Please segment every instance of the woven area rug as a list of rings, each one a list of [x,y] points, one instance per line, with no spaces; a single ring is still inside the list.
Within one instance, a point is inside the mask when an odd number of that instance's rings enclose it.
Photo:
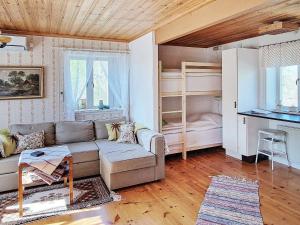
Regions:
[[[196,225],[215,225],[219,224],[226,225],[262,225],[263,221],[261,216],[258,189],[259,187],[257,182],[246,180],[242,178],[234,178],[226,176],[214,176],[205,196],[205,198],[201,206],[198,216],[197,220]]]
[[[55,215],[68,214],[80,209],[100,205],[104,203],[112,201],[110,194],[106,186],[100,177],[92,177],[74,181],[73,192],[74,190],[74,204],[69,206],[69,191],[68,187],[64,187],[63,184],[56,184],[49,186],[36,187],[25,189],[24,202],[23,206],[24,210],[24,216],[19,219],[18,212],[17,192],[13,192],[2,194],[0,194],[0,224],[21,224]]]

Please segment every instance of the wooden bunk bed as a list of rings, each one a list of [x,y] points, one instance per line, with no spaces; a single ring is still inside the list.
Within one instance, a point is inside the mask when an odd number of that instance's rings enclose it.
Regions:
[[[182,153],[183,160],[187,158],[187,151],[189,151],[222,145],[222,130],[221,123],[213,123],[212,121],[196,120],[194,122],[187,120],[187,98],[190,96],[208,96],[221,97],[221,65],[216,63],[188,62],[182,62],[182,69],[163,69],[161,60],[159,63],[159,90],[160,94],[159,97],[160,105],[159,110],[160,126],[160,132],[164,134],[169,148],[168,154]],[[166,116],[171,124],[164,124]],[[167,108],[163,106],[168,105],[168,104],[172,106]],[[203,118],[208,117],[208,115],[203,115]]]

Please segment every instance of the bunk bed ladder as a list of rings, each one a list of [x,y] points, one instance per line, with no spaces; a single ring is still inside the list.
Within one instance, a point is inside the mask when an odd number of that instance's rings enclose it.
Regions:
[[[186,62],[182,62],[182,116],[183,134],[182,133],[183,141],[182,157],[185,161],[187,157],[187,152],[186,131]]]
[[[158,109],[159,117],[158,116],[159,120],[159,132],[162,133],[162,123],[163,125],[162,119],[163,121],[162,112],[162,103],[161,86],[161,82],[160,82],[162,75],[162,61],[159,61],[158,66],[159,66],[158,75],[159,83],[158,87],[159,97],[159,105]]]

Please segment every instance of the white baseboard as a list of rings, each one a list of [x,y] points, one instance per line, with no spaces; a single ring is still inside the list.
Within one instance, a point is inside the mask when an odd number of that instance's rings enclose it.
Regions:
[[[288,163],[286,159],[277,157],[274,157],[274,161],[288,166]],[[291,162],[291,167],[298,169],[300,169],[300,162]]]

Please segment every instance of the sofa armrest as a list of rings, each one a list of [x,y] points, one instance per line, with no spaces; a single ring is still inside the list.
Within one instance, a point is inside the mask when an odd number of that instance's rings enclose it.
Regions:
[[[165,141],[163,136],[156,136],[154,137],[153,137],[151,141],[151,145],[150,150],[153,154],[158,155],[164,156],[165,154]]]
[[[162,136],[156,136],[152,138],[151,143],[151,152],[156,155],[156,169],[155,167],[156,180],[162,179],[165,178],[165,141],[164,136],[160,135]]]
[[[141,129],[137,131],[136,136],[137,134],[138,143],[143,146],[146,150],[151,152],[155,155],[156,159],[155,174],[155,180],[157,180],[161,179],[165,177],[165,139],[163,135],[148,129]]]

